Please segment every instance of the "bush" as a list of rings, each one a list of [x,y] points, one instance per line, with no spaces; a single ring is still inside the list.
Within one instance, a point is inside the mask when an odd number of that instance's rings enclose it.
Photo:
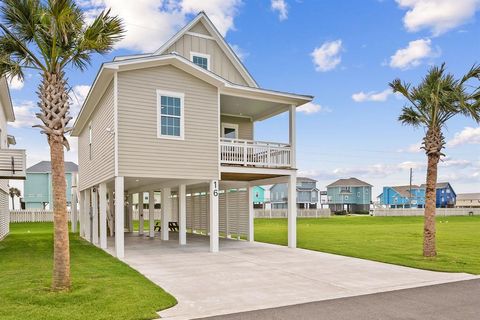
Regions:
[[[355,211],[354,214],[363,215],[369,215],[370,213],[370,211],[368,210],[357,210],[359,211]]]
[[[334,211],[333,214],[336,215],[347,215],[347,211],[343,210],[341,211]]]

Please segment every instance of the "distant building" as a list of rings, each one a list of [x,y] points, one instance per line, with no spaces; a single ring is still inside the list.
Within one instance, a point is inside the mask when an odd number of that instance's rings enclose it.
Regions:
[[[426,184],[419,185],[413,185],[410,192],[410,186],[388,186],[383,188],[383,192],[378,196],[381,205],[387,206],[391,208],[407,208],[411,207],[420,208],[425,208]],[[437,183],[436,200],[436,207],[439,208],[453,207],[455,205],[456,195],[454,190],[448,182],[444,182],[440,183]]]
[[[456,199],[456,204],[455,206],[459,208],[480,208],[480,193],[465,193],[461,194],[457,194]]]
[[[24,197],[25,209],[45,209],[48,205],[51,210],[53,206],[52,176],[51,174],[51,161],[42,161],[26,169],[26,179],[24,183]],[[65,162],[65,171],[67,186],[66,192],[67,200],[67,204],[69,207],[71,200],[71,192],[72,174],[78,172],[78,165],[72,162]]]
[[[253,194],[252,196],[253,200],[254,208],[264,208],[265,204],[265,190],[263,187],[259,186],[255,186],[253,189]]]
[[[369,211],[372,200],[372,185],[353,177],[346,179],[340,179],[327,186],[327,193],[329,209],[333,212],[345,211],[349,212]]]
[[[316,180],[310,178],[302,177],[297,177],[297,183],[296,187],[297,195],[296,204],[297,202],[297,208],[302,209],[317,208],[318,203],[319,199],[319,191],[316,186]],[[272,209],[287,209],[287,184],[274,184],[270,189],[270,196]]]

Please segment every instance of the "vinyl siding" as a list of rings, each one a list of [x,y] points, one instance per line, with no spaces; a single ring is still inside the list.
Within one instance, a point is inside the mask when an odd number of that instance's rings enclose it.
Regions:
[[[166,53],[176,52],[190,61],[190,53],[193,52],[201,53],[210,55],[210,70],[225,79],[237,84],[244,85],[248,85],[231,61],[225,54],[215,40],[207,39],[191,35],[185,34],[166,50]]]
[[[1,131],[0,138],[0,148],[3,149],[8,149],[7,138],[8,133],[7,130],[7,122],[6,117],[3,106],[1,104],[0,106],[0,127]],[[5,179],[0,179],[0,190],[2,190],[8,193],[9,186],[8,185],[9,181]]]
[[[83,129],[78,138],[79,172],[79,190],[83,190],[114,177],[115,171],[114,135],[106,130],[107,128],[114,129],[114,88],[113,81],[111,81],[95,109],[89,120]],[[92,157],[90,160],[89,143],[89,126],[90,122],[92,126]]]
[[[202,22],[199,22],[193,26],[189,31],[196,33],[197,33],[210,36],[210,34]]]
[[[7,193],[2,190],[0,190],[0,240],[2,240],[9,232],[9,218],[10,220],[9,213],[9,197]]]
[[[216,87],[212,86],[201,80],[172,66],[162,66],[122,72],[118,73],[118,137],[119,175],[129,177],[183,178],[188,179],[218,179],[219,175],[218,162],[218,138],[219,134],[218,91]],[[157,138],[157,90],[184,93],[184,140],[177,140]]]
[[[227,116],[222,115],[221,118],[221,122],[224,123],[234,124],[238,124],[238,138],[241,139],[249,140],[253,140],[253,122],[248,118],[239,117]]]

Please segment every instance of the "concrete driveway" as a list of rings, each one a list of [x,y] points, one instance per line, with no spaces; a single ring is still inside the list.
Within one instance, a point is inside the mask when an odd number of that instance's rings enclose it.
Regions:
[[[125,235],[125,262],[176,297],[179,303],[175,307],[159,312],[160,317],[168,319],[189,319],[298,304],[303,303],[417,287],[477,278],[468,274],[434,272],[300,249],[290,249],[282,246],[225,239],[220,240],[220,252],[213,254],[208,252],[208,238],[204,236],[188,234],[187,246],[179,246],[175,234],[171,234],[172,241],[164,241],[131,235]]]

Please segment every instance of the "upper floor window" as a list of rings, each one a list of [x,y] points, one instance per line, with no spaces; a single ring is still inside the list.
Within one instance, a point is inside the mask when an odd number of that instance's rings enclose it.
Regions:
[[[158,101],[157,104],[158,120],[158,126],[157,133],[158,137],[178,139],[183,139],[184,131],[184,114],[183,105],[184,95],[183,93],[169,92],[157,90]]]
[[[341,187],[341,188],[340,192],[343,193],[350,193],[351,191],[351,190],[350,186],[344,186],[346,187]]]
[[[210,70],[210,55],[206,54],[199,53],[195,52],[191,52],[191,59],[193,63],[207,70]]]

